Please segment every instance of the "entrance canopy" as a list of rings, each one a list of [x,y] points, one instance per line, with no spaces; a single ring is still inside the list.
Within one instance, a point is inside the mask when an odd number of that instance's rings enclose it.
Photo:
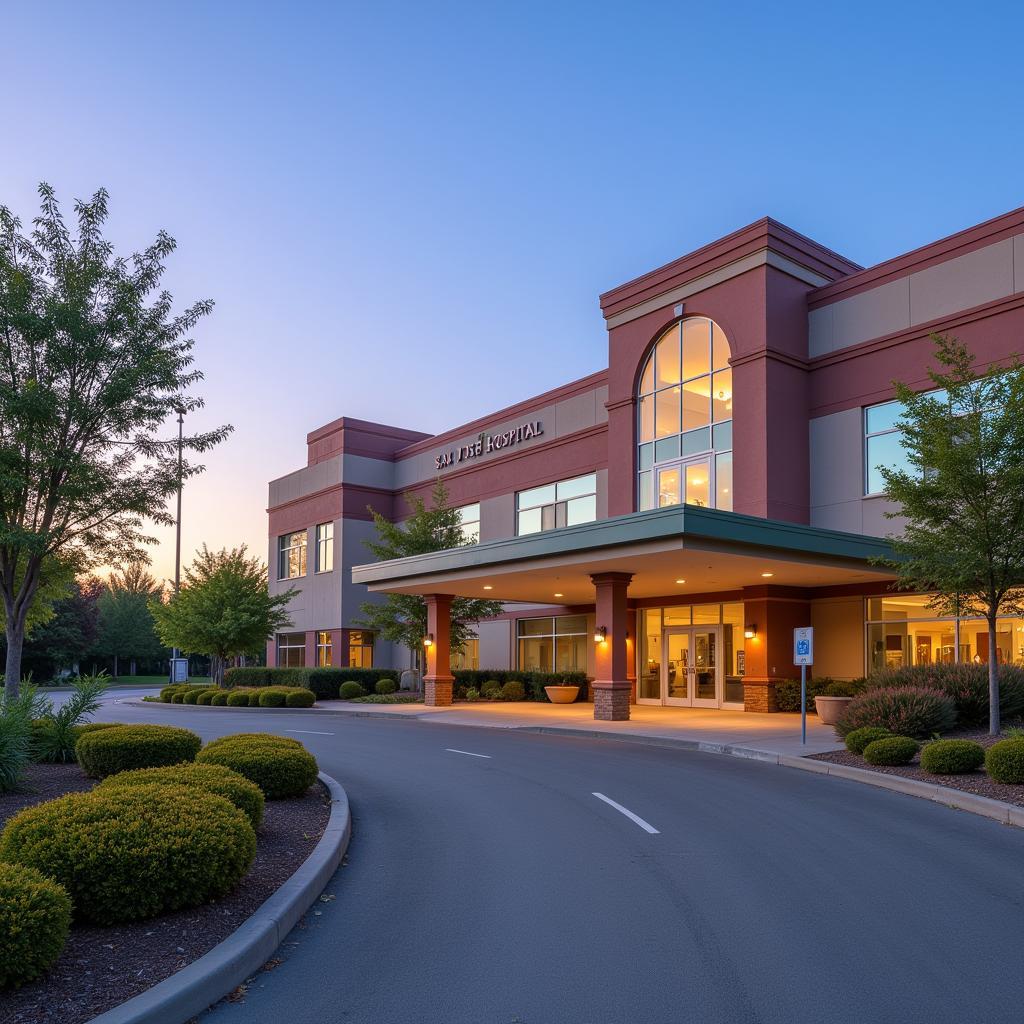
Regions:
[[[893,557],[891,545],[884,539],[758,518],[688,504],[630,514],[567,528],[353,567],[352,582],[366,585],[371,592],[450,595],[546,604],[592,604],[595,596],[591,575],[613,572],[631,574],[629,598],[679,597],[740,589],[752,585],[767,584],[796,587],[815,587],[891,580],[892,571],[870,563],[872,557]]]

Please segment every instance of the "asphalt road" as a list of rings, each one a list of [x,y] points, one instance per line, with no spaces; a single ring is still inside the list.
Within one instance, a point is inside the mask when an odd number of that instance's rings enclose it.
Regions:
[[[186,724],[207,737],[234,731],[275,731],[301,739],[351,796],[355,832],[346,862],[326,889],[335,899],[319,904],[280,949],[281,966],[256,976],[243,1002],[220,1004],[201,1018],[203,1024],[639,1024],[778,1022],[782,1024],[995,1024],[1020,1021],[1024,1012],[1024,832],[927,802],[838,780],[721,756],[626,743],[378,719],[144,709],[113,705],[101,718]]]

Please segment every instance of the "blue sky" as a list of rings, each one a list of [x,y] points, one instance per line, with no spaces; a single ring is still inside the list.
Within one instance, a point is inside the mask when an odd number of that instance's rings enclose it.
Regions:
[[[0,201],[30,219],[38,180],[52,182],[68,201],[105,185],[112,194],[111,236],[126,250],[142,246],[163,226],[180,242],[166,281],[181,301],[212,296],[217,310],[197,331],[197,360],[206,373],[207,423],[230,421],[237,429],[186,494],[183,550],[245,542],[265,556],[266,480],[303,465],[305,432],[343,413],[435,432],[606,366],[607,345],[597,294],[767,214],[867,266],[1024,204],[1020,6],[997,2],[955,10],[938,4],[436,3],[37,3],[6,7],[0,79]],[[171,575],[172,548],[165,544],[153,556],[157,573]]]

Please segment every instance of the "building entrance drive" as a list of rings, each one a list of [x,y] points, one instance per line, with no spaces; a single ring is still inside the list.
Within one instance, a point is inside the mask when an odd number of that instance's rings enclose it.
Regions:
[[[715,708],[721,705],[722,677],[719,653],[721,649],[721,626],[700,626],[696,627],[668,627],[663,634],[662,679],[661,678],[662,703],[671,706],[702,707]]]

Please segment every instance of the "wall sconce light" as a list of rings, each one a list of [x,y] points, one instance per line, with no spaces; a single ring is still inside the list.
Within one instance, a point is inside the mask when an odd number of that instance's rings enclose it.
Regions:
[[[748,639],[752,639],[756,637],[757,633],[757,624],[746,624],[744,631],[744,637]]]
[[[604,626],[600,626],[595,630],[594,637],[594,643],[604,643],[607,638],[607,628]]]
[[[427,633],[423,639],[423,645],[426,649],[433,645],[433,633]]]

